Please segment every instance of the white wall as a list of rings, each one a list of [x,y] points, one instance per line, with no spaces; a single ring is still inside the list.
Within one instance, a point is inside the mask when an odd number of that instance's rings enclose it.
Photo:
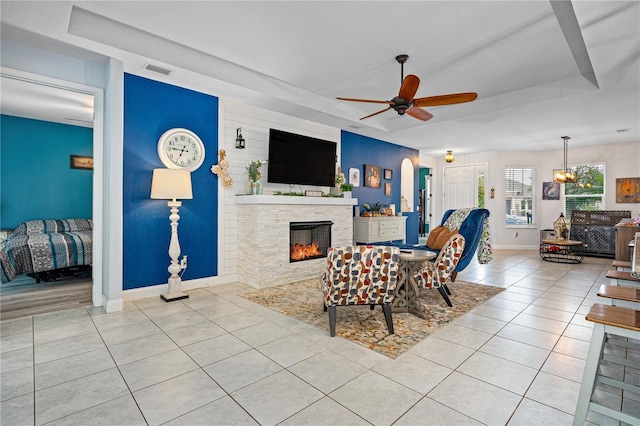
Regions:
[[[537,248],[539,244],[539,233],[541,229],[552,228],[552,223],[564,209],[564,200],[542,200],[541,194],[542,182],[552,181],[552,169],[562,167],[563,154],[561,149],[550,151],[506,151],[471,154],[456,154],[456,165],[487,163],[489,168],[486,183],[486,208],[491,211],[490,223],[493,246],[497,248]],[[602,162],[606,164],[605,185],[605,210],[630,210],[633,217],[640,216],[640,203],[616,203],[616,178],[640,177],[640,142],[622,144],[610,144],[586,147],[569,147],[569,165]],[[536,169],[536,224],[530,228],[509,228],[504,224],[505,210],[504,194],[505,190],[504,171],[506,166],[532,167]],[[446,164],[442,158],[436,158],[420,155],[420,166],[432,168],[435,179],[434,187],[434,218],[438,223],[442,215],[443,171]],[[489,195],[492,185],[495,189],[495,198],[490,200]]]
[[[219,107],[220,122],[219,131],[219,148],[225,150],[230,164],[229,173],[234,180],[233,188],[224,188],[219,180],[219,253],[218,274],[222,282],[237,281],[237,256],[238,252],[237,209],[234,198],[244,195],[247,178],[246,168],[250,160],[266,161],[268,157],[268,147],[269,129],[273,128],[335,142],[338,144],[337,151],[339,162],[340,152],[340,129],[331,127],[227,100],[220,98]],[[292,192],[290,185],[267,183],[267,167],[265,163],[261,168],[265,194],[271,194],[275,191]],[[235,149],[236,130],[238,126],[242,128],[242,134],[246,141],[246,149]],[[204,166],[208,168],[217,163],[217,157],[212,156],[207,158]],[[297,191],[308,189],[318,189],[318,187],[297,186],[292,190]],[[329,188],[321,188],[327,193]]]

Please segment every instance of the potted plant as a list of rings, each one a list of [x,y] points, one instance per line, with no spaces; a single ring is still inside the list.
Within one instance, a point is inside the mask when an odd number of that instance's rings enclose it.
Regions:
[[[262,162],[259,160],[252,160],[246,168],[251,184],[252,194],[256,195],[261,193],[262,185],[260,181],[261,176],[260,169],[261,165],[262,167]]]
[[[361,216],[365,217],[380,216],[381,214],[381,208],[382,204],[379,202],[374,203],[376,204],[371,205],[367,203],[363,203],[363,208]]]
[[[353,185],[348,183],[343,183],[340,185],[340,189],[342,193],[344,198],[351,198],[351,192],[353,188]]]

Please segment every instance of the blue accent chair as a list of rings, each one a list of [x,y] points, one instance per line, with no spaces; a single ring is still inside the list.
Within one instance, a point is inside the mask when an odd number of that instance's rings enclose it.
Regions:
[[[484,220],[490,216],[489,210],[485,209],[475,209],[470,212],[469,216],[465,219],[460,227],[459,232],[465,239],[466,244],[461,257],[452,276],[452,281],[455,281],[457,273],[465,269],[473,258],[482,235]],[[447,219],[455,210],[452,209],[445,212],[441,221],[441,226],[443,226]]]
[[[463,252],[454,272],[451,275],[451,281],[455,282],[457,273],[465,269],[471,261],[476,251],[482,235],[484,220],[490,216],[489,210],[485,209],[474,209],[469,214],[460,227],[458,232],[464,237],[466,243]],[[413,245],[394,242],[384,243],[377,242],[369,244],[382,245],[388,245],[398,247],[402,250],[425,250],[439,253],[439,251],[429,248],[425,245]],[[445,212],[441,221],[440,226],[444,226],[444,224],[449,217],[456,209],[450,209]]]

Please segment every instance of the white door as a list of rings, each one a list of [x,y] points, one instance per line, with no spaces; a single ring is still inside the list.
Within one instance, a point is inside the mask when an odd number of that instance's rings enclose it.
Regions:
[[[478,166],[474,165],[467,166],[452,166],[444,168],[444,195],[443,212],[451,209],[455,209],[471,207],[477,207],[478,194],[477,173]]]

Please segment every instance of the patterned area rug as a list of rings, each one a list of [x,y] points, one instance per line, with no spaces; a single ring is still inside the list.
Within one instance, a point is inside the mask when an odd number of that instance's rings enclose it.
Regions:
[[[353,306],[337,307],[336,335],[353,341],[391,358],[397,357],[443,326],[504,290],[502,288],[456,281],[448,286],[452,292],[451,300],[454,306],[449,308],[437,290],[421,290],[420,302],[425,306],[429,319],[423,319],[409,313],[393,313],[394,335],[389,335],[381,308],[377,307],[373,312],[368,306]],[[245,293],[243,297],[324,330],[329,334],[329,324],[328,313],[323,311],[321,284],[317,278],[294,283]]]

